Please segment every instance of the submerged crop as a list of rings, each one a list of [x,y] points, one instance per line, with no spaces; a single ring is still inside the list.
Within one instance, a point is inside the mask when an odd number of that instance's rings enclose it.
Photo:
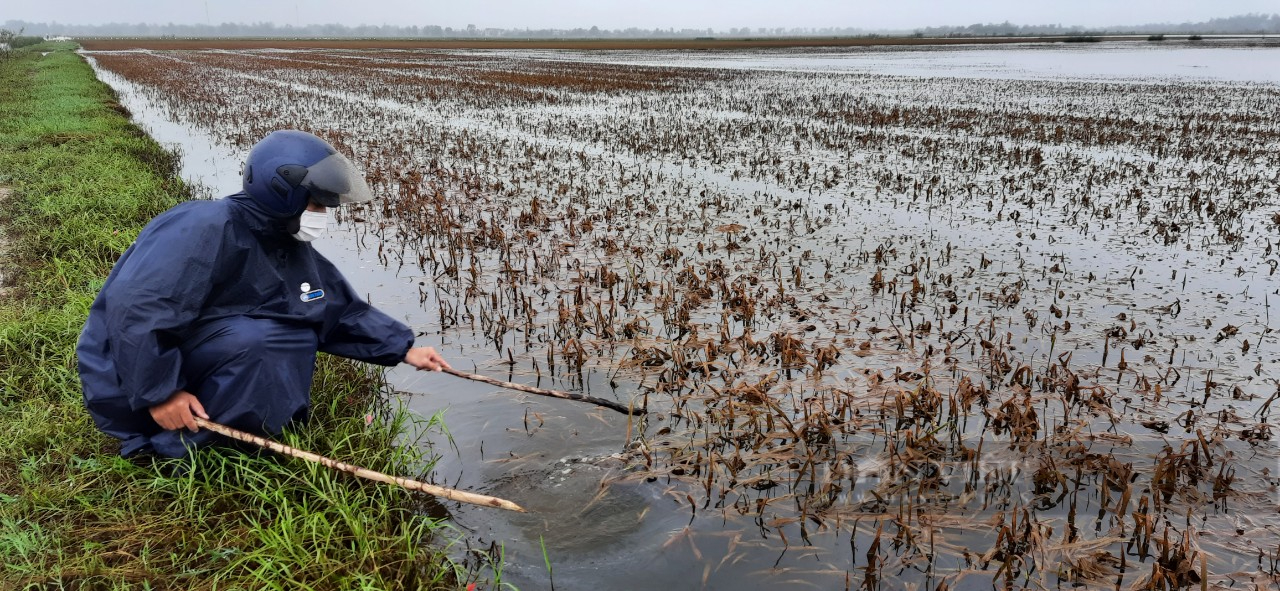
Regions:
[[[1172,81],[1119,82],[988,80],[610,64],[550,53],[241,50],[92,53],[100,65],[134,82],[178,119],[239,148],[276,127],[306,128],[353,154],[384,199],[344,215],[364,246],[389,268],[418,278],[420,311],[485,364],[531,381],[551,376],[584,386],[591,371],[606,374],[621,402],[649,408],[648,418],[627,423],[628,444],[599,476],[600,493],[583,509],[652,502],[628,520],[679,518],[689,524],[655,545],[705,581],[738,581],[765,569],[774,580],[857,587],[1080,584],[1172,588],[1245,579],[1266,585],[1278,575],[1273,402],[1280,397],[1280,347],[1270,315],[1280,244],[1280,129],[1276,86]],[[511,476],[496,485],[515,501],[537,459],[503,458]],[[523,420],[532,434],[547,422],[536,414]]]

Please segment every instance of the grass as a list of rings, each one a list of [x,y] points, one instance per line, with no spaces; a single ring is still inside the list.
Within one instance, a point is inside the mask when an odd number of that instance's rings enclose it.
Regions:
[[[0,298],[0,430],[7,440],[0,450],[0,588],[161,589],[452,589],[464,585],[467,573],[443,557],[442,545],[456,536],[442,519],[427,516],[420,497],[297,461],[231,449],[203,451],[188,459],[136,463],[117,457],[115,441],[97,432],[82,405],[74,348],[90,304],[114,262],[150,218],[190,194],[177,175],[177,159],[127,121],[113,96],[67,42],[14,50],[12,59],[0,60],[0,187],[12,191],[0,208],[6,287]],[[396,445],[405,434],[439,426],[439,418],[417,419],[385,403],[380,372],[350,361],[322,355],[313,387],[313,418],[305,427],[285,433],[285,443],[377,470],[412,476],[431,467],[416,445]],[[366,426],[366,412],[377,418]]]

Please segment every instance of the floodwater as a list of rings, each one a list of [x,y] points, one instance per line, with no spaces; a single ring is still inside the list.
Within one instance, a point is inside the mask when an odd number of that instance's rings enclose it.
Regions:
[[[346,214],[319,247],[373,303],[403,319],[462,370],[632,403],[650,402],[648,420],[397,367],[388,376],[408,407],[426,416],[444,410],[450,437],[432,433],[436,483],[509,498],[532,510],[524,516],[450,505],[465,561],[501,547],[503,582],[527,589],[1024,587],[1190,585],[1202,571],[1215,587],[1234,580],[1274,586],[1280,543],[1270,405],[1280,387],[1280,345],[1270,307],[1279,300],[1280,203],[1276,109],[1280,48],[1269,45],[1169,42],[986,47],[728,52],[186,52],[89,55],[114,64],[98,70],[147,131],[184,154],[184,174],[218,196],[238,189],[239,155],[253,132],[289,124],[331,132],[365,164],[390,205]],[[149,62],[196,70],[231,90],[206,89],[216,113],[193,106]],[[422,191],[397,172],[430,169],[439,182]],[[551,74],[526,87],[519,76],[541,68]],[[434,85],[465,85],[459,94],[430,95]],[[471,85],[474,77],[502,76],[495,86]],[[290,120],[290,108],[325,120]]]
[[[1254,44],[1238,41],[1232,46],[1198,46],[1193,42],[1171,40],[1161,43],[1110,42],[1065,44],[1028,43],[1024,45],[958,49],[942,46],[871,47],[862,49],[743,51],[704,53],[642,51],[578,52],[573,58],[589,62],[653,66],[675,66],[774,71],[875,74],[904,76],[1073,81],[1109,81],[1124,82],[1174,80],[1189,82],[1280,83],[1280,55],[1275,50],[1274,39],[1259,38]],[[535,59],[564,60],[564,51],[527,51],[518,53]]]

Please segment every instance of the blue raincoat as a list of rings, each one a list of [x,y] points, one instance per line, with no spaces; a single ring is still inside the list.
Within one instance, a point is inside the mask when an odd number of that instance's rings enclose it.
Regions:
[[[127,457],[145,451],[178,458],[215,436],[211,431],[162,430],[147,411],[182,388],[195,394],[212,420],[251,432],[278,435],[287,422],[306,417],[313,368],[317,350],[389,367],[402,361],[414,341],[412,330],[366,303],[350,286],[335,267],[309,244],[291,238],[282,219],[274,217],[250,196],[240,193],[220,200],[184,202],[155,218],[116,264],[92,306],[77,348],[85,405],[100,430],[121,440],[121,454]]]

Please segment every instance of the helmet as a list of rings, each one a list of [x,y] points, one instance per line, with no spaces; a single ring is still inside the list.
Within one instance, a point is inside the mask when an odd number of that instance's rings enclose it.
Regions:
[[[296,130],[281,130],[270,133],[251,148],[243,172],[243,190],[267,209],[268,213],[279,218],[298,217],[306,208],[310,200],[328,207],[335,207],[342,204],[368,201],[373,196],[363,176],[350,161],[326,142],[313,134]]]

